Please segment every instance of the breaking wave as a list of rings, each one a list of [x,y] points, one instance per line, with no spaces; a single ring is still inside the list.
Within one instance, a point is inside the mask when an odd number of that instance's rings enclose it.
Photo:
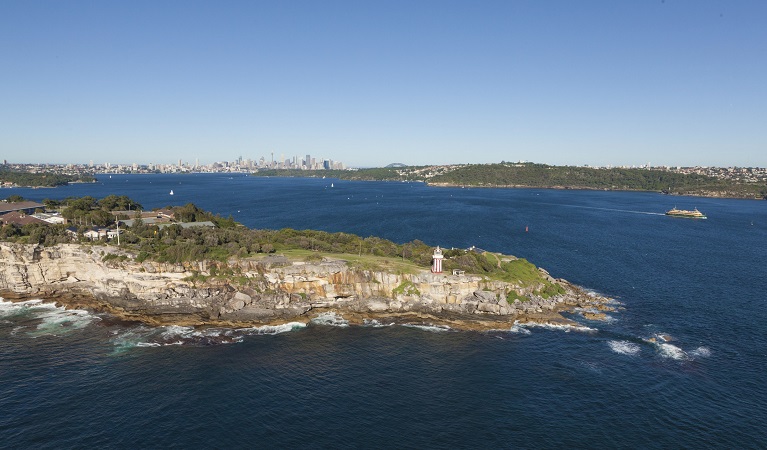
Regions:
[[[512,333],[530,335],[531,331],[517,321],[515,321],[509,331]]]
[[[641,348],[638,344],[627,341],[620,341],[612,340],[607,342],[612,351],[616,353],[628,355],[635,355],[640,352]]]
[[[658,343],[657,346],[659,352],[661,356],[672,359],[677,360],[686,360],[690,359],[687,353],[680,348],[674,345],[666,343]]]
[[[711,351],[709,348],[705,347],[698,347],[698,348],[690,352],[690,355],[694,357],[707,357],[711,356]]]
[[[376,328],[393,326],[395,322],[387,323],[389,324],[384,324],[379,321],[375,319],[363,319],[363,325],[366,326]]]
[[[409,324],[402,324],[403,327],[414,328],[426,331],[433,332],[444,332],[453,330],[449,326],[443,325],[431,325]]]
[[[591,333],[599,331],[598,329],[585,326],[581,325],[561,324],[542,323],[534,322],[527,322],[518,324],[522,327],[529,328],[541,328],[553,330],[558,330],[568,332],[574,331]]]
[[[263,335],[274,335],[304,328],[306,324],[299,322],[292,322],[280,325],[269,325],[254,327],[234,329],[224,328],[210,328],[198,329],[191,327],[173,325],[154,328],[143,325],[116,333],[112,339],[117,352],[135,347],[160,347],[178,345],[199,346],[222,345],[242,342],[246,336]]]
[[[340,327],[348,327],[349,325],[348,321],[338,314],[332,311],[318,314],[316,317],[312,318],[310,322],[317,325],[333,326]]]
[[[11,322],[20,322],[24,323],[14,329],[14,334],[21,330],[28,329],[27,334],[33,337],[46,336],[57,336],[69,333],[73,331],[83,329],[98,318],[87,311],[81,310],[70,310],[52,303],[45,303],[41,300],[30,300],[16,303],[6,301],[0,297],[0,317],[4,320],[11,319]]]

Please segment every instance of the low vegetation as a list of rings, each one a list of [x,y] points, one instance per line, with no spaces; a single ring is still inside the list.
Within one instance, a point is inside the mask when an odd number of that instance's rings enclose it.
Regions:
[[[434,247],[418,240],[400,244],[377,237],[362,237],[352,234],[288,228],[277,230],[247,228],[229,218],[224,218],[200,209],[193,204],[181,206],[169,206],[163,209],[171,213],[175,221],[161,224],[144,223],[137,212],[131,227],[120,227],[120,247],[133,253],[137,262],[149,260],[168,263],[181,263],[204,260],[214,262],[210,275],[234,277],[238,274],[227,272],[227,260],[232,257],[257,258],[278,252],[289,258],[316,262],[323,258],[342,259],[355,269],[399,273],[416,273],[430,267]],[[111,226],[120,218],[114,211],[125,211],[126,206],[141,208],[140,204],[127,197],[109,196],[99,200],[91,197],[69,198],[61,201],[45,200],[45,204],[60,211],[71,223],[67,225],[35,224],[22,226],[11,224],[0,227],[0,240],[23,243],[51,245],[76,241],[86,244],[93,242],[83,235],[92,225]],[[512,260],[502,255],[474,250],[446,249],[444,253],[443,269],[449,274],[453,269],[485,276],[489,279],[513,282],[519,285],[543,289],[541,295],[550,293],[552,288],[534,265],[523,259]],[[118,262],[124,261],[125,257],[108,254],[102,260]],[[413,294],[414,286],[400,286],[396,293]],[[214,226],[187,226],[196,222],[210,222]],[[116,245],[115,239],[108,241],[104,238],[98,243]]]
[[[399,286],[392,290],[392,295],[395,297],[399,295],[408,295],[406,296],[415,295],[420,295],[420,292],[412,282],[406,281],[399,285]]]

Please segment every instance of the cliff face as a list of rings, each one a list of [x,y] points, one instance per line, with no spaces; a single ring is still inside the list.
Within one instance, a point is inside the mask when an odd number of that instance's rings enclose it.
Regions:
[[[52,298],[68,304],[94,306],[127,316],[149,321],[199,323],[232,322],[260,323],[294,319],[313,309],[325,309],[360,314],[466,315],[513,319],[518,316],[557,310],[566,305],[582,304],[588,297],[565,282],[556,281],[567,288],[567,294],[546,300],[534,297],[530,302],[507,303],[506,295],[512,288],[520,292],[520,287],[504,282],[487,280],[478,276],[435,274],[426,271],[416,274],[400,274],[352,269],[344,261],[327,259],[316,263],[292,262],[279,256],[262,259],[232,259],[225,266],[237,277],[207,279],[201,282],[194,275],[209,275],[215,263],[203,262],[175,265],[145,261],[139,264],[132,255],[112,247],[97,247],[64,244],[53,247],[0,243],[0,296],[7,298]]]

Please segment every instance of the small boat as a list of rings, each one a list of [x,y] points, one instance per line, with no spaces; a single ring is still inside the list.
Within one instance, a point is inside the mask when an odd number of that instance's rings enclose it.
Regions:
[[[691,218],[698,219],[705,219],[708,217],[695,208],[693,211],[685,210],[680,210],[675,207],[665,213],[667,215],[675,217]]]
[[[173,189],[172,191],[171,189],[169,195],[174,195]]]

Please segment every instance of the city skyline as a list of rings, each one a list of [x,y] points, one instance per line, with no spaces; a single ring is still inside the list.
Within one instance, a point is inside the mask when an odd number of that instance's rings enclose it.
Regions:
[[[767,85],[767,31],[763,25],[767,4],[762,2],[660,1],[648,2],[424,2],[362,3],[341,1],[276,4],[233,1],[223,6],[196,2],[60,3],[7,2],[0,5],[0,50],[6,69],[0,75],[4,103],[0,111],[0,158],[17,163],[79,163],[96,162],[172,164],[180,159],[208,164],[221,160],[221,154],[258,158],[272,153],[290,158],[310,154],[330,155],[350,167],[380,167],[394,162],[411,165],[485,163],[525,160],[555,165],[621,166],[626,165],[767,167]]]

